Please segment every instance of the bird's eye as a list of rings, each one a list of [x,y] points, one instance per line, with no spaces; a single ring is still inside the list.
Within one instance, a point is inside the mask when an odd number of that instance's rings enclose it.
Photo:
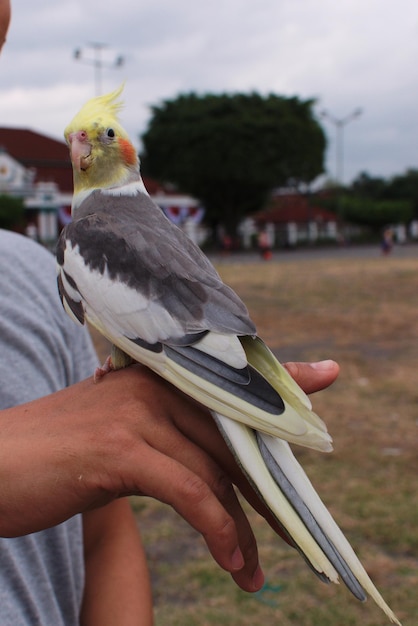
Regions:
[[[115,136],[115,132],[112,128],[108,128],[106,132],[106,136],[109,138],[114,138]]]

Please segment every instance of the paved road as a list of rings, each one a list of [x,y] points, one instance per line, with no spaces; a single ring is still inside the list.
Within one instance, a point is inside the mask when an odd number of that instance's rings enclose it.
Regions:
[[[272,259],[281,262],[304,260],[320,259],[367,258],[378,258],[382,256],[380,247],[377,245],[368,245],[362,246],[351,245],[347,246],[316,248],[299,248],[292,250],[274,251]],[[237,252],[226,256],[219,253],[208,254],[213,263],[250,263],[262,261],[260,255],[254,252],[245,253]],[[410,244],[394,246],[391,256],[395,258],[418,258],[418,243],[416,244]]]

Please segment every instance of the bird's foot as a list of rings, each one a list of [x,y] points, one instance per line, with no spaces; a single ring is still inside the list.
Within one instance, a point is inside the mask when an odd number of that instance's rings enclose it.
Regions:
[[[94,373],[94,383],[98,383],[104,376],[115,369],[113,364],[111,355],[109,355],[106,359],[104,363],[101,367],[97,367]]]

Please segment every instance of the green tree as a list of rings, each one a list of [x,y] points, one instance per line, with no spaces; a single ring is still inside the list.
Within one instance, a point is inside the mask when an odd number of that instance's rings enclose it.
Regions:
[[[222,222],[232,235],[241,217],[262,207],[272,188],[290,183],[309,183],[323,171],[325,144],[325,136],[312,111],[314,100],[301,100],[295,97],[287,98],[274,95],[263,97],[256,93],[227,95],[198,95],[192,93],[181,95],[152,108],[152,117],[147,130],[142,137],[144,152],[142,159],[144,173],[164,181],[171,182],[199,198],[206,209],[207,218],[213,223]]]
[[[361,172],[351,184],[351,191],[354,196],[364,197],[374,199],[380,199],[386,196],[387,182],[384,178],[371,176],[366,172]]]
[[[406,223],[412,219],[413,215],[413,207],[411,201],[402,199],[394,200],[377,200],[368,198],[344,196],[341,200],[341,207],[345,220],[368,227],[375,232],[380,232],[383,227],[392,224]]]
[[[0,228],[10,230],[18,227],[22,225],[25,210],[24,207],[24,203],[22,198],[3,194],[0,194]]]
[[[352,221],[370,226],[372,228],[382,227],[388,224],[405,223],[418,216],[418,169],[409,169],[403,174],[397,175],[389,179],[372,177],[365,172],[360,173],[347,191],[347,195],[344,199],[346,210],[345,216]]]
[[[414,218],[418,217],[418,169],[408,169],[404,174],[395,176],[387,183],[385,197],[389,199],[407,199],[411,201],[414,211]]]

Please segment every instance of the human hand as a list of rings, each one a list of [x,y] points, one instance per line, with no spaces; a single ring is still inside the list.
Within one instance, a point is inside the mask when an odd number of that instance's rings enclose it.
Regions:
[[[208,412],[141,365],[107,375],[97,386],[90,379],[54,394],[0,413],[3,455],[0,464],[0,531],[3,536],[14,536],[31,532],[56,524],[76,514],[101,505],[121,496],[132,494],[149,495],[169,504],[203,535],[210,551],[220,566],[230,572],[238,585],[248,591],[255,591],[263,585],[263,576],[259,567],[256,543],[248,521],[237,499],[232,484],[236,484],[253,506],[264,513],[245,478],[241,473]],[[306,391],[313,392],[331,384],[338,374],[338,366],[333,361],[320,365],[293,363],[287,365],[289,372]]]

